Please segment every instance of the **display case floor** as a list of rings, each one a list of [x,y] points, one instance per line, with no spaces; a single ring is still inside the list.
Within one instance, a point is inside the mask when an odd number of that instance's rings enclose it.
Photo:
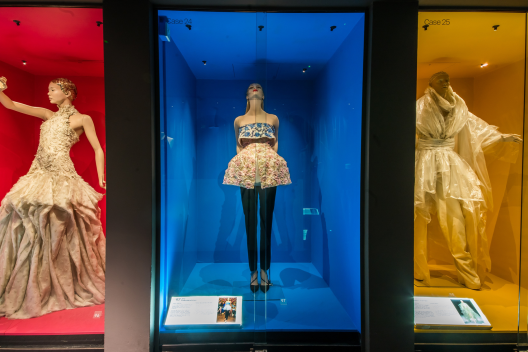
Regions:
[[[243,296],[243,324],[239,329],[246,331],[256,330],[261,331],[304,331],[308,330],[349,331],[357,330],[343,307],[314,266],[310,263],[272,263],[270,279],[274,285],[266,294],[259,291],[254,296],[249,289],[250,272],[247,263],[197,263],[194,268],[181,291],[180,296],[231,295]],[[190,332],[188,328],[178,330],[164,330],[168,332]],[[191,331],[200,332],[212,331],[209,329],[194,329]],[[211,327],[216,331],[224,326],[220,324]],[[232,326],[228,331],[233,331]]]
[[[462,285],[458,284],[456,277],[456,270],[454,265],[436,265],[430,266],[431,274],[431,286],[425,286],[420,282],[415,279],[415,286],[414,290],[415,296],[453,297],[466,298],[471,298],[475,300],[492,325],[493,329],[480,332],[482,333],[505,332],[515,332],[518,330],[519,300],[519,285],[515,284],[490,273],[482,286],[481,290],[471,290]],[[525,318],[520,320],[521,322],[520,331],[526,331],[526,307],[521,307],[521,315]],[[421,330],[417,329],[416,332],[425,332],[429,333],[438,332],[445,332],[445,330]],[[521,294],[526,295],[526,290],[523,288]]]
[[[36,318],[11,320],[4,317],[0,317],[0,336],[9,335],[74,335],[97,334],[104,334],[104,322],[105,304],[89,307],[79,308],[55,312],[41,316]]]

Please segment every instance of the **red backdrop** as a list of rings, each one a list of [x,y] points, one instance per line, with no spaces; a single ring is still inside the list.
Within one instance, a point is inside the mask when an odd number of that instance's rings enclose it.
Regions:
[[[41,120],[36,118],[8,110],[0,106],[0,197],[4,197],[16,181],[28,171],[37,149]],[[48,83],[56,76],[39,76],[33,75],[0,61],[0,76],[8,77],[8,88],[5,92],[12,100],[34,106],[44,107],[55,111],[57,107],[50,104],[47,95]],[[98,138],[106,154],[105,132],[104,77],[66,76],[76,84],[78,91],[78,98],[73,102],[79,113],[90,115],[94,122]],[[71,156],[77,171],[81,177],[99,192],[106,193],[99,187],[94,150],[83,133],[79,142],[72,148]],[[106,196],[99,204],[102,212],[101,217],[103,228],[106,235]]]

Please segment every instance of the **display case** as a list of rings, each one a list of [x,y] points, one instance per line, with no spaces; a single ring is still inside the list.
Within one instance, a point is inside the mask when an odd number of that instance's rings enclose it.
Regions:
[[[425,345],[438,343],[516,345],[518,332],[521,340],[526,340],[526,301],[522,265],[526,260],[522,252],[523,185],[523,147],[525,116],[526,36],[526,13],[490,12],[420,12],[418,41],[415,194],[415,262],[414,277],[416,340],[427,352]]]
[[[159,132],[160,213],[158,310],[159,342],[162,347],[190,342],[196,343],[245,342],[265,345],[285,341],[289,343],[317,341],[359,347],[361,327],[361,181],[364,41],[365,17],[364,13],[309,13],[223,12],[159,10],[158,15],[159,81]]]
[[[74,341],[78,345],[92,344],[101,347],[103,343],[105,308],[105,265],[106,203],[105,190],[100,181],[104,179],[105,117],[102,8],[0,7],[0,77],[7,78],[1,83],[0,128],[0,195],[2,202],[0,209],[1,312],[0,325],[1,345],[6,348],[13,344],[60,344]]]

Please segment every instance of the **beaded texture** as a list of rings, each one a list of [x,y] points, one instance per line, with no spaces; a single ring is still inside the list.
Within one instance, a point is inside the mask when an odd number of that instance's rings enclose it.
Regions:
[[[286,161],[273,150],[272,146],[276,142],[274,134],[275,127],[266,123],[254,123],[246,125],[240,127],[239,137],[239,141],[243,148],[229,163],[224,177],[223,184],[232,185],[242,187],[249,189],[253,189],[256,181],[256,171],[258,167],[262,189],[284,185],[288,185],[292,183]]]
[[[69,154],[71,148],[79,139],[75,131],[70,127],[69,117],[78,112],[73,106],[63,107],[41,125],[40,142],[36,156],[28,173],[15,184],[2,201],[0,208],[0,314],[12,319],[22,319],[34,317],[55,311],[102,304],[105,300],[105,269],[106,241],[102,229],[98,204],[104,195],[97,192],[77,174]]]

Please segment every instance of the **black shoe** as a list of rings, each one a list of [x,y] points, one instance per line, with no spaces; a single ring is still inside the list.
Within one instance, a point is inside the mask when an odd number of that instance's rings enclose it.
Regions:
[[[257,292],[259,288],[259,284],[258,283],[255,285],[252,283],[257,282],[258,278],[258,274],[254,279],[255,280],[252,280],[250,284],[250,288],[253,293]]]
[[[261,281],[260,288],[263,293],[266,293],[273,284],[271,282],[261,278]]]

